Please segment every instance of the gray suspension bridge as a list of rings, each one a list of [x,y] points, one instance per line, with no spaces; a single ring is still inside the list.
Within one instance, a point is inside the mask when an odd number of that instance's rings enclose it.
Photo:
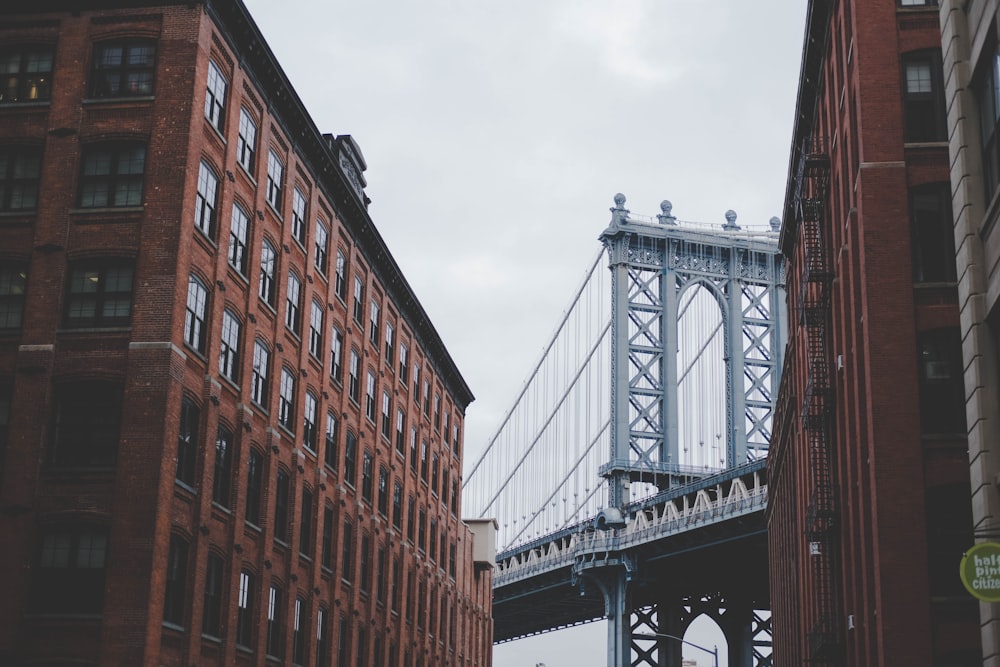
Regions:
[[[497,518],[500,550],[494,580],[494,641],[500,642],[604,618],[608,621],[608,667],[627,665],[681,666],[681,638],[694,619],[703,613],[716,621],[727,638],[731,665],[771,665],[764,513],[767,501],[766,456],[786,334],[782,259],[777,247],[778,218],[762,231],[742,229],[731,210],[722,226],[678,221],[666,200],[655,218],[632,215],[622,194],[616,195],[610,225],[599,235],[603,246],[525,385],[483,453],[466,474],[463,489],[466,515]]]

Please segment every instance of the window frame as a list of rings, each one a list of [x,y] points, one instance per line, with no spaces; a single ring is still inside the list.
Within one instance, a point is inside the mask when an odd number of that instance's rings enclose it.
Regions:
[[[256,120],[245,106],[241,106],[237,144],[237,162],[252,179],[255,167],[257,130],[258,128]]]
[[[43,103],[51,100],[52,81],[54,70],[54,47],[46,44],[21,44],[6,46],[0,50],[0,63],[4,62],[5,56],[10,64],[12,55],[17,61],[17,70],[4,72],[3,77],[7,83],[0,88],[0,104]],[[47,56],[47,69],[31,69],[31,58],[38,55]],[[33,90],[37,93],[32,95]]]
[[[282,203],[284,182],[283,181],[285,165],[273,148],[268,152],[267,174],[265,196],[267,204],[280,216],[280,211]]]
[[[125,208],[138,208],[144,205],[144,182],[147,146],[144,141],[126,140],[85,144],[82,148],[80,163],[77,204],[82,209]]]
[[[213,59],[209,59],[206,82],[205,116],[210,125],[220,134],[224,132],[225,126],[225,112],[228,87],[228,81],[225,75]]]
[[[9,213],[30,213],[37,210],[43,150],[40,146],[20,144],[6,144],[0,146],[0,185],[0,212]]]
[[[247,279],[248,275],[249,242],[251,231],[250,216],[239,203],[234,203],[232,208],[230,225],[229,244],[227,255],[228,264],[240,275]]]
[[[14,331],[23,328],[26,300],[26,294],[28,283],[28,262],[12,261],[0,261],[0,331]]]
[[[140,38],[126,38],[105,40],[94,43],[88,90],[88,96],[93,99],[118,99],[136,97],[152,97],[155,93],[158,47],[156,39]],[[121,62],[116,66],[112,63],[102,66],[103,57],[108,49],[122,48]],[[138,61],[131,61],[137,51],[141,57],[143,49],[149,50],[149,56]],[[109,76],[115,80],[112,84]],[[137,77],[134,81],[130,81],[133,77]]]

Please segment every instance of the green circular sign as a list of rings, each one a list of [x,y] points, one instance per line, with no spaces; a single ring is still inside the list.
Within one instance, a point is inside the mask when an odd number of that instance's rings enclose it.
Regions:
[[[961,561],[960,568],[960,577],[965,587],[974,597],[987,602],[1000,602],[1000,544],[993,542],[986,542],[975,545],[966,552]]]

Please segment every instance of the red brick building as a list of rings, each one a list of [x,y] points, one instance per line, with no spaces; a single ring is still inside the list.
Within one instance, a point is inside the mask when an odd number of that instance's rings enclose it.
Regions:
[[[788,261],[789,343],[769,459],[769,532],[775,665],[980,665],[977,604],[963,589],[958,572],[963,551],[973,544],[957,283],[955,271],[948,147],[937,3],[930,0],[883,2],[813,0],[809,2],[781,242]]]
[[[0,665],[111,665],[490,665],[491,573],[473,558],[473,530],[460,519],[463,415],[473,396],[367,213],[363,156],[352,138],[319,133],[240,1],[38,2],[0,8],[0,539]]]

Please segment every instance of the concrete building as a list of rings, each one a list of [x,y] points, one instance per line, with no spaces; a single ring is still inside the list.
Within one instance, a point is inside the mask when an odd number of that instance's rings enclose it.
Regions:
[[[973,539],[967,448],[967,421],[962,379],[961,281],[955,273],[949,160],[938,12],[934,1],[810,0],[808,10],[781,239],[788,263],[789,340],[770,453],[768,517],[775,665],[977,665],[981,662],[978,607],[959,582],[959,561]]]
[[[0,663],[7,665],[391,665],[395,667],[490,664],[492,630],[490,565],[474,560],[474,530],[461,521],[462,418],[474,397],[368,215],[362,153],[353,138],[319,132],[240,0],[37,2],[0,7],[0,537]],[[485,543],[492,544],[491,523],[478,522]]]
[[[973,521],[977,541],[1000,539],[1000,455],[1000,442],[998,386],[998,332],[1000,325],[1000,272],[1000,234],[997,230],[1000,147],[997,142],[1000,126],[1000,56],[998,50],[998,8],[996,2],[942,0],[940,9],[952,192],[961,334],[964,364],[965,405],[967,418]],[[984,665],[1000,666],[1000,606],[984,602],[980,604]]]

